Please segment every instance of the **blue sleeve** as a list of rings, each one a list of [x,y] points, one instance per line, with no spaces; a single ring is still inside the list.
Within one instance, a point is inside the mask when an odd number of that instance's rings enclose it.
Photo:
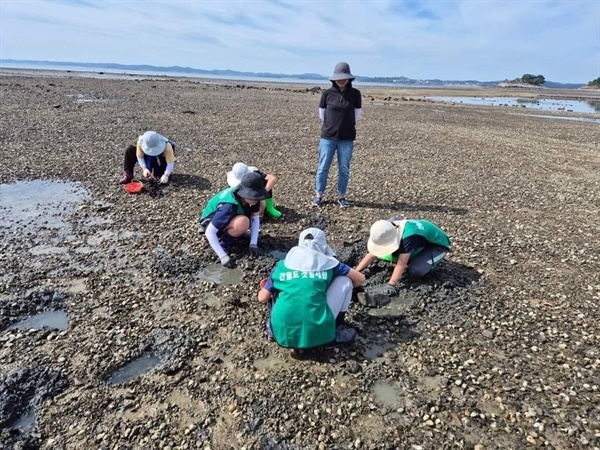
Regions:
[[[351,267],[345,264],[340,262],[338,265],[333,268],[333,274],[334,278],[340,276],[346,276],[350,273]]]
[[[274,267],[269,275],[267,282],[264,287],[264,289],[268,290],[271,294],[272,295],[274,295],[276,293],[276,289],[274,288],[273,281],[272,277],[276,267]]]
[[[215,213],[212,218],[211,222],[216,229],[220,232],[224,231],[227,227],[230,221],[236,216],[237,210],[236,205],[229,203],[221,203],[218,207]]]
[[[402,238],[401,241],[399,250],[400,254],[411,253],[419,248],[428,246],[428,241],[423,237],[419,235],[413,235],[406,238]]]

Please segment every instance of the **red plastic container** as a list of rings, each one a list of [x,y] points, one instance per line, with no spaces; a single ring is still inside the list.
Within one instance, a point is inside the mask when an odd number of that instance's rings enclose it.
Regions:
[[[135,180],[131,182],[123,185],[123,187],[128,193],[132,194],[136,194],[141,193],[143,189],[143,185],[141,181],[140,181]]]

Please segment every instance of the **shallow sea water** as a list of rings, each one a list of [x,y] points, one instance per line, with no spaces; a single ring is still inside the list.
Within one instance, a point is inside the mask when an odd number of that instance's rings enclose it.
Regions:
[[[427,98],[434,101],[456,103],[469,105],[492,106],[499,106],[518,107],[548,111],[563,111],[600,114],[600,99],[594,100],[591,99],[586,101],[580,100],[552,99],[539,99],[519,98],[497,97],[468,97],[446,96],[433,96]]]

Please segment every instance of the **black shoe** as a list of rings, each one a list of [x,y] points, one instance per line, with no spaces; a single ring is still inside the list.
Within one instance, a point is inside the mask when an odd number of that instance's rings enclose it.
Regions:
[[[340,198],[338,202],[341,208],[346,208],[350,206],[350,204],[347,200],[346,198]]]
[[[332,347],[344,345],[347,345],[353,342],[357,338],[357,333],[355,329],[346,325],[341,325],[336,327],[336,336],[334,340],[324,345],[326,347]]]

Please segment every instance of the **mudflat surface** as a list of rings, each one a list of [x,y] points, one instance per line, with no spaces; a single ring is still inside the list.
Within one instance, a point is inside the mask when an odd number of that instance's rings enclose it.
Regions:
[[[310,208],[317,162],[319,93],[302,86],[160,78],[143,80],[4,73],[0,77],[0,153],[6,170],[0,171],[0,441],[2,448],[318,449],[556,448],[598,448],[600,444],[600,357],[599,350],[600,254],[600,125],[593,123],[534,117],[535,111],[504,107],[481,107],[408,100],[423,95],[523,96],[523,90],[434,90],[363,88],[364,114],[359,125],[348,197],[354,207],[339,209],[335,194],[337,171],[333,166],[325,206]],[[277,254],[290,248],[307,225],[323,227],[341,260],[354,265],[363,254],[371,223],[392,216],[429,219],[444,228],[452,239],[452,252],[432,275],[421,281],[406,280],[390,306],[374,310],[354,302],[348,320],[360,330],[355,345],[295,355],[265,339],[265,308],[255,300],[259,282],[276,262],[272,257],[249,259],[244,244],[233,249],[237,270],[222,274],[214,264],[218,261],[198,230],[198,215],[208,198],[225,186],[225,173],[239,160],[278,176],[274,197],[286,218],[263,222],[259,244]],[[118,184],[125,147],[150,128],[176,141],[177,167],[168,188],[147,184],[144,194],[130,196]],[[23,319],[50,310],[68,313],[68,330],[13,328]],[[545,91],[546,98],[598,98],[598,91]],[[369,270],[368,288],[386,279],[392,269],[380,263]]]

